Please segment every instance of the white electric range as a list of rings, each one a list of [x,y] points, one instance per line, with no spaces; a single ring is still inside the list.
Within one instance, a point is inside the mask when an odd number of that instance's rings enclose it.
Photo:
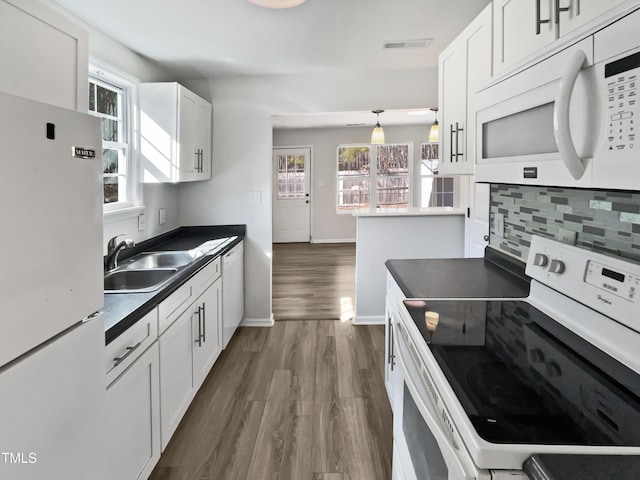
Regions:
[[[394,328],[395,353],[405,385],[394,398],[394,479],[502,479],[527,478],[521,469],[527,458],[537,453],[620,454],[640,454],[640,304],[637,296],[640,291],[640,264],[533,236],[526,272],[532,279],[530,295],[525,299],[431,299],[407,300]],[[427,327],[425,319],[426,312],[438,322]]]

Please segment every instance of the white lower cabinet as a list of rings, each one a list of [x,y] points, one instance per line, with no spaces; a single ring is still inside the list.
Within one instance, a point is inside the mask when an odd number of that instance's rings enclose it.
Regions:
[[[160,417],[158,345],[156,341],[141,355],[118,377],[107,388],[108,418],[109,438],[105,446],[106,450],[105,454],[108,464],[109,478],[126,480],[147,479],[160,458],[160,438],[159,431]]]
[[[174,432],[187,409],[193,396],[192,335],[192,311],[188,308],[160,337],[159,342],[160,346],[161,428],[162,450],[164,450]]]
[[[163,451],[166,447],[198,390],[221,352],[221,291],[220,262],[215,260],[200,272],[159,306],[159,312],[170,311],[170,318],[175,320],[170,324],[161,314],[158,320],[161,326],[159,339],[160,353],[161,440]],[[196,301],[188,302],[180,302],[182,312],[171,309],[163,309],[163,304],[175,304],[173,295],[184,297],[184,290],[188,290]]]
[[[194,383],[196,390],[201,386],[221,352],[221,300],[221,286],[222,282],[219,277],[196,301],[192,309],[193,361],[193,367]]]
[[[394,398],[401,387],[401,377],[398,371],[399,367],[396,362],[394,344],[395,326],[398,323],[399,309],[404,307],[402,303],[405,297],[401,290],[389,272],[387,272],[386,310],[385,329],[385,385],[392,410],[394,406]]]

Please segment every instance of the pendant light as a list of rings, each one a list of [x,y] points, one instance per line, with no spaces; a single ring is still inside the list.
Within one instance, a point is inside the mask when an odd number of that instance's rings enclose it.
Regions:
[[[430,129],[429,134],[428,142],[431,143],[438,143],[439,141],[439,126],[437,118],[438,107],[431,108],[431,110],[435,112],[436,117],[435,120]]]
[[[372,110],[372,113],[376,114],[377,118],[377,122],[372,132],[371,137],[371,144],[384,144],[385,140],[384,131],[379,122],[379,114],[384,112],[384,110]]]

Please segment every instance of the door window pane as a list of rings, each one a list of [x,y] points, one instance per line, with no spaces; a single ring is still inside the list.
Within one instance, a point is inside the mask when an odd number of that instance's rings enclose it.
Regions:
[[[278,186],[277,197],[279,200],[284,199],[297,199],[304,198],[306,194],[305,189],[305,155],[277,155],[278,169]]]

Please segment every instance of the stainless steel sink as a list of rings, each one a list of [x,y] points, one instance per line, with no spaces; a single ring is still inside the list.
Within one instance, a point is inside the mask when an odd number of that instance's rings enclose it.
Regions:
[[[152,269],[137,270],[127,269],[117,270],[107,273],[104,278],[104,291],[108,293],[111,292],[121,293],[134,292],[141,293],[154,291],[170,280],[171,277],[177,273],[178,268],[154,268]]]
[[[172,268],[179,268],[189,264],[199,257],[197,254],[186,251],[169,251],[165,252],[156,252],[144,253],[130,262],[123,265],[124,268],[140,270],[145,269]]]

